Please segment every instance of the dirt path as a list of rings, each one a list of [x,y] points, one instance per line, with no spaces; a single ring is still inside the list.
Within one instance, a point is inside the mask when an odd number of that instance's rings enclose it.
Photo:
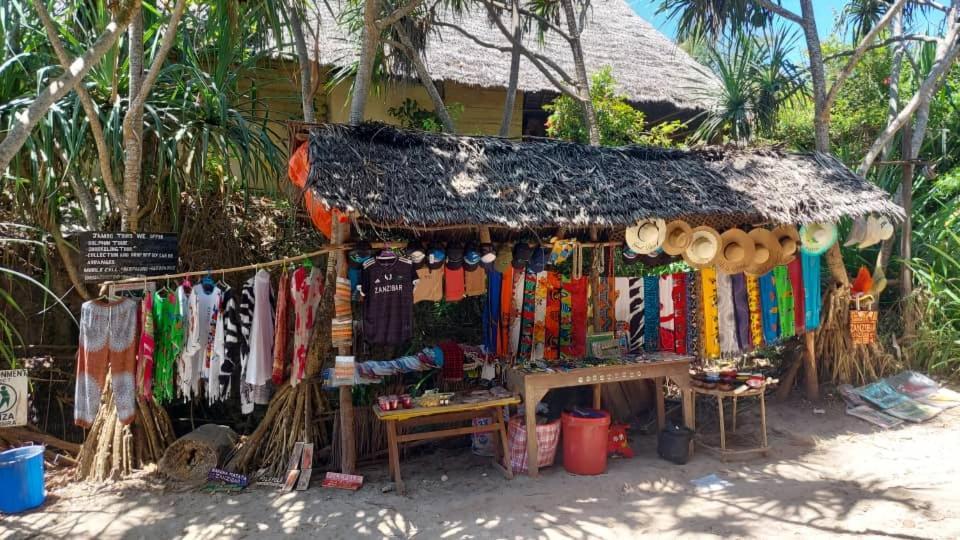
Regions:
[[[826,415],[814,415],[810,404],[796,402],[770,408],[772,454],[769,458],[724,464],[702,451],[686,466],[675,466],[656,457],[654,437],[636,437],[633,443],[638,458],[613,461],[607,474],[597,477],[573,477],[558,466],[546,470],[540,480],[521,477],[507,483],[487,462],[464,451],[440,451],[403,462],[409,494],[405,497],[380,491],[388,483],[385,464],[364,470],[368,483],[357,494],[315,487],[305,492],[281,495],[259,487],[238,495],[168,492],[145,480],[131,480],[104,489],[75,484],[54,491],[43,509],[23,516],[0,516],[0,538],[277,538],[290,536],[320,538],[541,538],[545,539],[632,538],[642,534],[666,537],[840,537],[947,538],[960,536],[960,463],[955,456],[960,444],[960,409],[952,410],[925,424],[884,431],[844,414],[841,404],[828,405]],[[734,484],[721,492],[697,492],[689,481],[713,472]],[[740,425],[750,424],[748,410]]]

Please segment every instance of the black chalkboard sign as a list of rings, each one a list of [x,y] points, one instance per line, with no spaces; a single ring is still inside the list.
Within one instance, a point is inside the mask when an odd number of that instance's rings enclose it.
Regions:
[[[178,236],[174,233],[83,232],[77,235],[81,258],[81,271],[84,282],[95,283],[134,277],[153,276],[176,272],[178,257]]]

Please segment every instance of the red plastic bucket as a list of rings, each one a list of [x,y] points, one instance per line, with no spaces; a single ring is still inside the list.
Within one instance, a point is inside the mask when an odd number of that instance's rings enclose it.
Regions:
[[[579,475],[597,475],[605,472],[607,463],[607,448],[610,417],[606,411],[595,411],[603,414],[600,418],[587,418],[576,416],[567,412],[562,412],[562,431],[563,465],[568,472]]]

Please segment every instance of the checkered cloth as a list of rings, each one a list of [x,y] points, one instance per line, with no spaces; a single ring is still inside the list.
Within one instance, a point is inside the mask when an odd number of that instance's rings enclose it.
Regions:
[[[511,465],[512,469],[515,473],[522,473],[528,471],[527,450],[527,432],[522,417],[516,416],[509,421],[508,435]],[[538,445],[538,468],[553,466],[561,430],[561,423],[558,419],[550,423],[538,425],[536,429]]]

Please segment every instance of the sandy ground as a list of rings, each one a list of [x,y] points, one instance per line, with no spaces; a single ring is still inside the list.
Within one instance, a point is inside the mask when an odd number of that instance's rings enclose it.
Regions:
[[[440,450],[406,460],[402,468],[408,488],[407,497],[381,491],[389,483],[384,463],[362,470],[368,483],[357,493],[315,488],[283,495],[262,487],[234,495],[161,489],[155,481],[133,480],[104,487],[75,484],[53,490],[45,506],[21,516],[0,516],[0,538],[278,538],[287,536],[321,538],[475,538],[546,539],[631,538],[643,535],[666,537],[829,537],[960,538],[960,462],[955,456],[960,444],[960,407],[927,423],[884,431],[844,414],[841,403],[828,402],[825,415],[814,414],[812,405],[797,401],[768,408],[773,451],[769,457],[724,464],[702,450],[684,467],[657,459],[654,436],[635,437],[632,444],[638,455],[634,459],[613,461],[604,476],[576,478],[555,465],[536,480],[523,476],[507,482],[486,461],[463,450]],[[714,472],[733,485],[717,492],[698,492],[689,481]],[[749,424],[755,409],[743,412],[741,425]]]

